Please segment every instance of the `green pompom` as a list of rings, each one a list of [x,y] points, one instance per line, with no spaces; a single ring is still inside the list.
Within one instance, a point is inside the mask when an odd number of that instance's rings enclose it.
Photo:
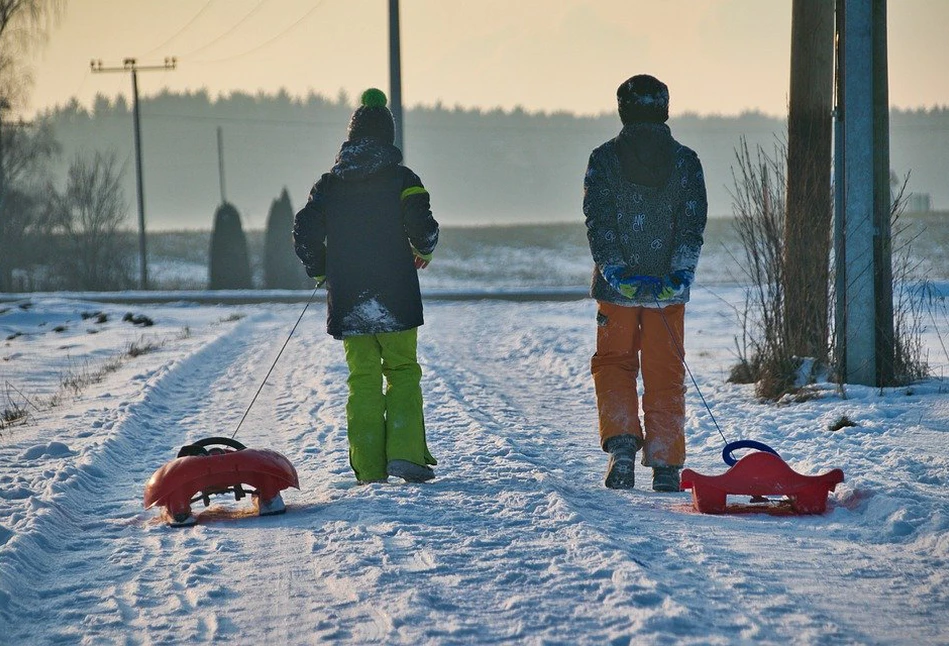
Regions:
[[[369,88],[361,94],[361,105],[368,107],[385,107],[387,103],[387,98],[384,92],[376,88]]]

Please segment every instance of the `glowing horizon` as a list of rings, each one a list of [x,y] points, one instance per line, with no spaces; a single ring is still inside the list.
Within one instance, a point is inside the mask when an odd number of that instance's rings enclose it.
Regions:
[[[788,91],[791,0],[762,3],[757,0],[671,0],[661,3],[625,0],[521,0],[514,7],[502,0],[483,0],[480,4],[423,0],[401,2],[403,100],[405,107],[434,106],[554,112],[594,115],[615,111],[615,88],[627,77],[642,71],[657,75],[671,87],[671,114],[734,115],[750,112],[784,117]],[[177,70],[139,74],[139,95],[206,90],[214,98],[235,92],[275,94],[282,89],[295,98],[315,93],[334,99],[342,89],[352,97],[371,85],[388,91],[388,4],[380,0],[285,0],[281,2],[168,0],[162,3],[85,0],[80,10],[72,3],[33,60],[34,83],[29,106],[13,112],[28,116],[75,99],[89,107],[97,94],[112,98],[131,95],[128,74],[92,74],[88,63],[95,58],[107,65],[121,65],[123,58],[136,57],[141,65],[160,64],[166,56],[177,56]],[[949,47],[940,34],[949,20],[949,3],[938,0],[904,0],[888,3],[890,105],[906,110],[949,105],[949,86],[943,78]]]

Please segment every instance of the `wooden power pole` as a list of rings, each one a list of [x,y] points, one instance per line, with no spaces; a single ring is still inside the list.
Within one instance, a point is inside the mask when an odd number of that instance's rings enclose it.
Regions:
[[[3,147],[3,127],[2,125],[3,113],[10,108],[10,104],[4,97],[0,97],[0,246],[7,240],[6,231],[6,223],[8,219],[4,207],[4,200],[6,191],[5,178],[4,152]],[[7,251],[0,254],[0,292],[12,291],[12,269],[9,264]]]
[[[788,130],[787,183],[784,260],[785,323],[788,330],[789,349],[793,355],[826,361],[829,330],[828,319],[831,224],[833,211],[831,185],[833,120],[834,52],[834,0],[794,0],[792,7],[791,57]]]
[[[163,65],[139,66],[135,58],[125,58],[121,67],[104,67],[101,60],[94,60],[90,62],[91,72],[130,72],[132,77],[134,134],[136,163],[137,193],[139,233],[140,280],[140,289],[144,290],[148,289],[147,256],[145,225],[144,192],[142,161],[140,115],[138,93],[137,72],[142,71],[166,71],[176,69],[177,61],[176,57],[166,57]]]

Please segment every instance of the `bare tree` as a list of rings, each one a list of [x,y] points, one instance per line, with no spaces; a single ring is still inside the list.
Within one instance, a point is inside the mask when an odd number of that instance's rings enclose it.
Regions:
[[[732,381],[755,381],[757,396],[772,401],[795,389],[796,374],[799,363],[790,349],[788,323],[786,317],[786,259],[784,239],[787,210],[785,201],[787,185],[785,162],[788,151],[781,145],[777,145],[774,156],[769,156],[759,147],[753,157],[744,138],[736,152],[737,169],[733,167],[734,189],[732,193],[735,224],[745,255],[745,262],[741,264],[750,285],[742,318],[744,347],[739,346],[740,365],[732,372]]]
[[[56,140],[50,123],[46,121],[37,121],[30,127],[5,127],[3,133],[3,152],[4,176],[8,185],[23,187],[34,183],[47,172],[46,165],[51,158],[60,152],[60,146]]]
[[[96,152],[92,158],[77,156],[70,165],[65,191],[59,195],[51,188],[50,221],[63,247],[57,255],[55,266],[61,285],[68,289],[81,289],[96,290],[129,288],[133,283],[131,265],[132,250],[121,228],[127,219],[128,207],[122,187],[123,170],[118,168],[115,155]]]
[[[63,0],[0,0],[0,238],[9,249],[12,237],[21,231],[13,220],[15,216],[23,216],[23,205],[33,202],[29,199],[29,188],[16,184],[18,171],[25,165],[17,163],[32,158],[19,148],[10,128],[3,128],[4,112],[25,105],[29,87],[32,82],[29,66],[23,62],[33,48],[45,41],[52,20],[59,15],[65,5]],[[0,291],[11,289],[12,277],[11,254],[6,253],[0,260]],[[16,195],[16,199],[10,201],[22,211],[11,216],[5,203],[7,194]]]
[[[32,79],[29,66],[22,63],[23,59],[27,57],[35,47],[44,44],[53,21],[60,15],[65,6],[64,0],[0,0],[0,99],[5,99],[13,107],[17,107],[25,101]]]
[[[30,288],[31,280],[14,279],[15,270],[28,269],[44,262],[49,248],[44,211],[49,173],[48,163],[59,150],[50,126],[45,122],[32,127],[6,127],[0,134],[2,138],[2,173],[4,181],[0,182],[0,238],[3,242],[3,257],[0,261],[0,291],[16,291]]]

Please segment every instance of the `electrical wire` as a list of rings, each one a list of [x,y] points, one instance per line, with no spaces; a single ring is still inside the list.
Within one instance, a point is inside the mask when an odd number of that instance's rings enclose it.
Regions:
[[[301,24],[321,6],[325,0],[318,0],[320,1],[302,16],[283,30],[268,40],[259,45],[240,54],[213,60],[198,60],[193,62],[203,64],[213,64],[232,61],[254,53],[266,47],[281,38]]]
[[[183,26],[169,38],[148,52],[147,52],[140,57],[147,58],[165,47],[176,39],[202,16],[210,6],[214,0],[207,0],[203,7]]]
[[[206,50],[234,32],[250,18],[258,12],[267,4],[268,0],[259,0],[261,1],[242,18],[229,29],[212,40],[197,49],[185,54],[178,58],[188,58],[198,53]]]

